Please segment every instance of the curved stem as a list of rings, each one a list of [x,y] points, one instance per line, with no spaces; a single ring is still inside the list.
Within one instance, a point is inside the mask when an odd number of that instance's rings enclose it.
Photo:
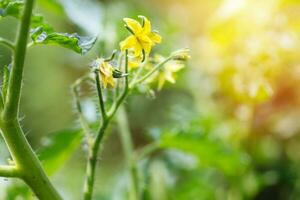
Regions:
[[[7,165],[9,166],[0,166],[0,176],[3,177],[18,177],[20,176],[19,172],[15,166],[11,166]]]
[[[86,120],[84,116],[82,111],[82,107],[79,99],[78,89],[77,85],[74,85],[72,88],[73,93],[73,97],[75,101],[77,113],[78,114],[80,123],[85,134],[87,140],[89,139],[91,131],[87,121]]]
[[[8,40],[4,39],[5,38],[0,38],[0,44],[1,44],[7,47],[13,51],[15,50],[15,47],[13,43]]]

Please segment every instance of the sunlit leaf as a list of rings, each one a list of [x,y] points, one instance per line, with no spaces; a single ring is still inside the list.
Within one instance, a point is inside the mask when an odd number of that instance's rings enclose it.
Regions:
[[[65,163],[67,159],[69,159],[73,152],[77,149],[81,142],[82,136],[81,131],[77,130],[64,130],[66,131],[62,131],[55,133],[52,134],[43,141],[44,145],[40,151],[38,151],[39,158],[48,174],[52,175],[55,172]]]

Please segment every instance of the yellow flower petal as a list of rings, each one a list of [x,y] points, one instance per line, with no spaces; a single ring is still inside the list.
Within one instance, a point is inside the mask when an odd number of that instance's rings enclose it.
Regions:
[[[165,82],[165,77],[163,73],[159,73],[158,78],[158,90],[161,90]]]
[[[170,71],[165,71],[164,73],[165,79],[169,82],[174,84],[176,82],[175,79],[175,78],[172,72]]]
[[[144,16],[140,16],[138,17],[143,18],[144,22],[143,30],[143,34],[147,34],[146,35],[150,33],[151,31],[151,22]]]
[[[127,26],[132,30],[135,35],[141,33],[143,29],[142,28],[142,27],[139,22],[133,19],[129,18],[125,18],[123,19]]]
[[[184,68],[185,66],[184,64],[175,62],[173,61],[174,62],[170,62],[165,65],[165,69],[168,71],[173,72],[177,72]]]
[[[99,64],[99,72],[101,77],[101,81],[104,88],[107,88],[108,85],[112,87],[114,86],[113,72],[113,68],[109,63],[105,62],[104,61],[103,59]]]
[[[136,45],[132,47],[134,52],[134,57],[137,57],[141,55],[143,47],[142,49],[142,47],[140,43],[136,43]]]
[[[149,37],[144,35],[138,38],[143,50],[148,54],[149,54],[152,48],[153,44]]]
[[[126,38],[126,39],[121,42],[120,43],[120,47],[123,52],[124,50],[132,48],[137,45],[138,42],[135,36],[132,35]]]
[[[160,35],[154,32],[152,32],[148,34],[148,36],[151,40],[152,42],[158,44],[159,42],[160,44],[162,39]]]

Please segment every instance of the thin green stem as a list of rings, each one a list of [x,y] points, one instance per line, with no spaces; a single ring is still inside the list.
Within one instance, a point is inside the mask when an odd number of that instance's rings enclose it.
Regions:
[[[137,165],[133,148],[130,129],[129,127],[128,120],[124,106],[121,106],[118,113],[117,118],[119,128],[119,132],[121,137],[121,140],[125,157],[129,171],[130,177],[130,190],[129,194],[130,196],[129,200],[139,200],[139,189],[138,172]]]
[[[31,16],[34,3],[34,0],[26,0],[23,15],[18,32],[16,43],[15,55],[11,74],[9,82],[8,91],[4,113],[4,117],[7,119],[13,119],[17,118],[19,109],[20,98],[22,81],[23,75],[23,71],[27,44],[27,40],[29,33]]]
[[[84,114],[83,116],[82,108],[79,96],[78,88],[77,86],[73,86],[72,89],[73,93],[73,97],[75,101],[78,117],[81,125],[85,134],[87,140],[89,141],[90,135],[91,135],[91,131],[87,121],[85,118]]]
[[[149,72],[139,79],[131,83],[129,87],[132,88],[136,85],[140,83],[141,83],[147,79],[154,73],[162,67],[163,67],[163,65],[167,63],[169,61],[174,57],[174,55],[170,55],[170,56],[166,58],[166,59],[159,63],[151,70]]]
[[[87,163],[86,174],[86,179],[84,185],[84,194],[83,199],[86,200],[91,200],[92,198],[95,179],[95,171],[97,163],[97,159],[99,151],[100,146],[102,142],[106,130],[110,122],[114,116],[117,110],[121,104],[125,99],[127,95],[129,90],[128,82],[128,78],[126,75],[125,80],[125,82],[124,89],[121,95],[113,105],[109,113],[108,111],[107,117],[103,119],[103,122],[99,129],[95,139],[91,146],[89,148],[89,154]],[[125,73],[129,72],[128,71],[128,51],[126,51],[125,56]],[[98,91],[98,95],[101,94]]]
[[[19,172],[15,166],[2,166],[4,165],[0,166],[0,177],[4,177],[11,178],[18,177],[20,176]]]
[[[100,75],[98,71],[95,71],[95,76],[97,91],[98,96],[99,100],[99,102],[101,113],[103,120],[104,121],[106,120],[107,116],[105,108],[105,105],[103,97],[101,84],[100,81]]]
[[[15,50],[15,45],[10,41],[6,39],[0,37],[0,44],[1,44],[7,47],[13,51]]]

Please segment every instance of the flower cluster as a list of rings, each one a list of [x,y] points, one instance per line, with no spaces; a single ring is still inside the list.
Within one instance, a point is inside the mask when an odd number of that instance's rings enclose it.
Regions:
[[[190,58],[188,49],[186,49],[173,52],[169,57],[164,57],[160,55],[150,56],[151,51],[155,45],[161,43],[162,38],[157,32],[152,30],[151,22],[145,16],[137,16],[141,19],[141,23],[131,18],[124,18],[125,26],[130,34],[127,38],[120,42],[120,48],[119,57],[121,58],[125,56],[125,61],[120,61],[119,66],[113,67],[112,61],[115,54],[115,51],[111,59],[98,58],[93,62],[92,67],[99,72],[103,89],[104,88],[116,86],[114,78],[121,78],[130,75],[136,82],[132,83],[142,83],[147,84],[158,81],[158,91],[164,86],[165,82],[175,83],[176,79],[176,72],[177,72],[185,67],[183,62]],[[126,72],[122,73],[124,66],[124,64],[127,68]],[[139,68],[139,70],[135,69]]]

